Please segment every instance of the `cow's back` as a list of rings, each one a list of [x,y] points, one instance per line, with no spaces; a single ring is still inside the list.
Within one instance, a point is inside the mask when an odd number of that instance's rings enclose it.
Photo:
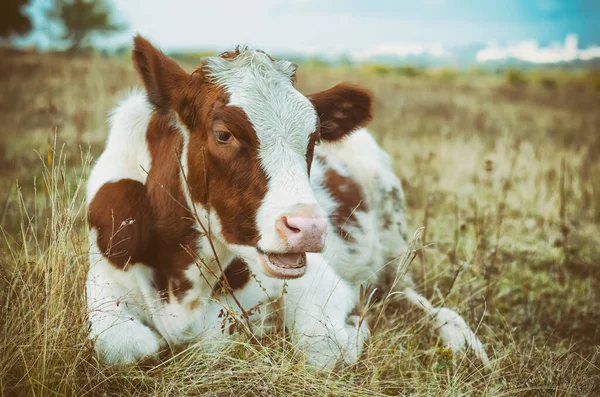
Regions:
[[[311,176],[311,181],[320,205],[329,214],[331,230],[328,236],[325,255],[343,278],[355,284],[378,281],[387,263],[398,263],[394,259],[404,254],[406,247],[406,236],[407,230],[404,195],[399,181],[393,171],[390,157],[376,142],[366,129],[360,129],[339,143],[319,145],[315,153],[315,162]]]

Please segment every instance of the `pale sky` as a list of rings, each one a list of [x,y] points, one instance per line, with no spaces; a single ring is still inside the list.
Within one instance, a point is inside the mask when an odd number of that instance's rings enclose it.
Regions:
[[[515,41],[534,39],[544,42],[562,41],[568,33],[577,34],[583,43],[600,43],[600,1],[592,0],[408,0],[214,0],[210,1],[184,0],[112,0],[116,19],[128,24],[128,30],[105,43],[128,43],[134,33],[139,32],[167,51],[173,50],[224,49],[245,43],[273,52],[292,51],[321,53],[366,50],[375,46],[418,43],[432,46]],[[49,0],[34,0],[31,14],[39,14]]]

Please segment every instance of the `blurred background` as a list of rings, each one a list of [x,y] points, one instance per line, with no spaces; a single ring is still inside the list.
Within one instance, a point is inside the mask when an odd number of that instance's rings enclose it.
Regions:
[[[209,2],[188,0],[1,0],[0,17],[0,394],[69,395],[169,395],[230,394],[233,389],[256,395],[345,395],[567,395],[600,396],[600,141],[600,2],[593,0],[436,0],[408,1],[222,0]],[[464,360],[457,362],[447,350],[436,348],[436,335],[398,302],[389,306],[360,363],[336,380],[300,373],[288,365],[272,366],[270,360],[286,363],[287,355],[265,357],[253,350],[198,359],[188,353],[148,372],[113,373],[97,366],[85,335],[86,311],[83,296],[87,259],[84,185],[91,165],[103,149],[108,132],[107,113],[133,87],[141,85],[129,58],[133,34],[141,33],[192,72],[203,58],[245,43],[299,63],[297,89],[306,94],[349,80],[373,91],[376,117],[368,129],[391,156],[406,193],[410,231],[420,231],[418,256],[410,268],[420,289],[432,302],[458,310],[481,337],[493,364],[487,371]]]
[[[460,68],[474,67],[493,68],[504,66],[531,67],[535,65],[558,65],[565,67],[594,67],[600,57],[600,3],[593,0],[546,0],[487,2],[468,0],[426,0],[419,2],[385,0],[371,1],[258,0],[251,2],[240,0],[227,0],[214,3],[190,0],[179,0],[167,3],[160,1],[6,0],[1,33],[19,47],[43,50],[95,50],[107,55],[123,54],[130,47],[132,35],[137,32],[145,35],[168,52],[186,54],[220,52],[241,43],[248,43],[274,54],[301,59],[316,59],[333,65],[352,63],[383,63],[387,65],[409,64],[424,67],[444,66]]]

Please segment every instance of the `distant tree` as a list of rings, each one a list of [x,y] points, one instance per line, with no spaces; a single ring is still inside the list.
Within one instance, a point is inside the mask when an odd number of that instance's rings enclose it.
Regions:
[[[32,29],[32,24],[28,16],[24,13],[23,9],[31,0],[2,0],[0,3],[0,38],[6,38],[15,35],[23,35],[30,32]]]
[[[90,44],[90,39],[95,36],[108,35],[115,33],[124,29],[123,25],[114,22],[112,16],[112,9],[106,0],[56,0],[56,6],[49,16],[59,21],[62,25],[64,33],[62,37],[68,44],[71,51],[77,51]]]

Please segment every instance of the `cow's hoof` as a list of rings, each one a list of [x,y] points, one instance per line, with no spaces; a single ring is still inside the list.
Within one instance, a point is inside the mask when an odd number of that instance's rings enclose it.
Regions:
[[[453,352],[464,352],[469,348],[484,365],[489,365],[489,360],[483,345],[477,336],[473,332],[462,317],[454,311],[446,308],[439,308],[434,315],[436,329],[438,330],[440,337],[445,345],[451,348]]]

